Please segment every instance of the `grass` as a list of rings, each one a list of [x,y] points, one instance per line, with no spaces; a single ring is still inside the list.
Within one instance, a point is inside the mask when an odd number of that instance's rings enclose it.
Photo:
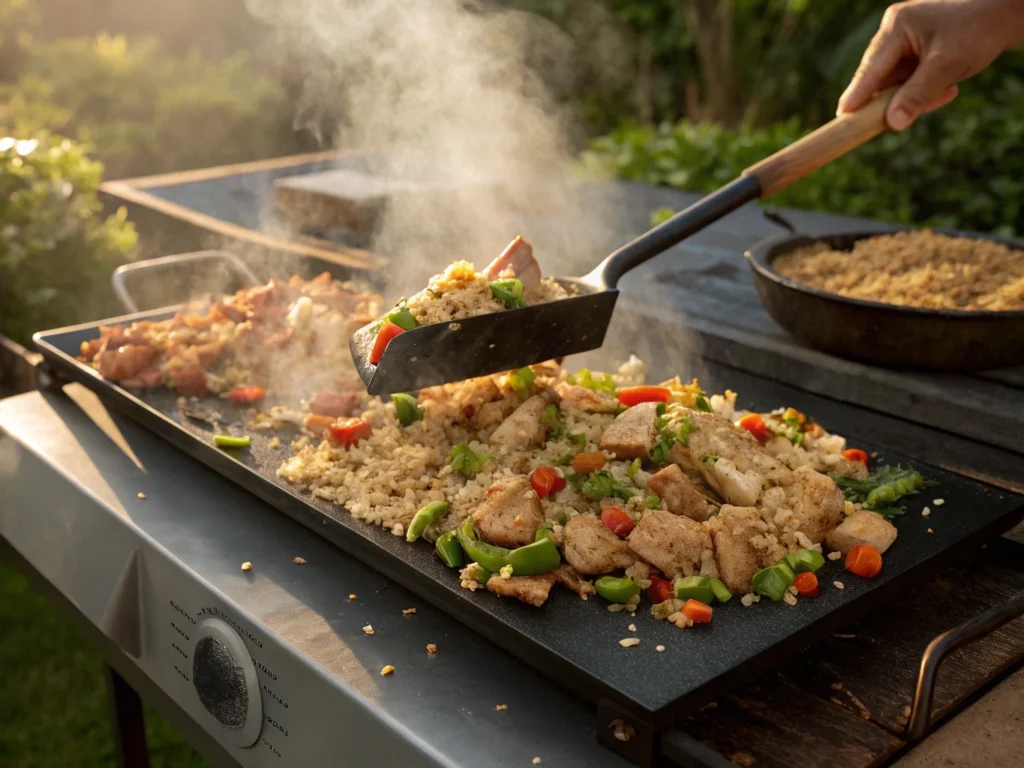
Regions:
[[[19,572],[0,559],[0,765],[4,768],[95,768],[115,765],[111,726],[109,721],[104,662],[99,654],[89,648],[69,620],[53,608]],[[204,768],[208,765],[153,709],[146,705],[146,728],[152,768]]]

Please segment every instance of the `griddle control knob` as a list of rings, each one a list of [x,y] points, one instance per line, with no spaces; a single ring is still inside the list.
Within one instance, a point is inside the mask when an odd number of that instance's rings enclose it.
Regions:
[[[197,641],[193,650],[192,681],[204,710],[224,729],[224,736],[237,746],[248,747],[255,743],[259,736],[263,715],[257,675],[247,648],[238,633],[222,619],[210,617],[200,622]]]

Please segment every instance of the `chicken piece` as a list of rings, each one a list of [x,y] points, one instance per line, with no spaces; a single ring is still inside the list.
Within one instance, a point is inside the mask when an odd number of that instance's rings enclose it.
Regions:
[[[845,506],[845,497],[831,478],[808,467],[803,467],[793,472],[794,483],[786,489],[788,503],[798,524],[798,530],[805,534],[815,544],[819,543],[841,523]]]
[[[709,413],[693,411],[690,415],[693,426],[688,446],[701,475],[710,486],[729,503],[738,506],[753,506],[762,489],[775,485],[789,485],[792,481],[792,472],[763,449],[750,433],[724,418]],[[705,460],[715,456],[716,460]]]
[[[830,549],[841,551],[845,557],[854,546],[860,544],[870,545],[883,554],[893,544],[897,537],[897,530],[894,525],[876,512],[865,510],[860,510],[848,516],[825,538]]]
[[[616,397],[609,393],[592,390],[582,386],[560,383],[557,388],[566,409],[587,413],[615,413],[620,405]]]
[[[352,416],[358,407],[359,395],[355,392],[344,392],[338,393],[325,390],[318,393],[309,401],[308,408],[312,414],[336,418]]]
[[[541,575],[521,577],[513,576],[506,579],[497,574],[492,574],[486,585],[487,589],[501,596],[517,598],[521,601],[540,608],[549,596],[550,591],[556,580],[554,572]]]
[[[149,366],[159,353],[157,349],[143,344],[129,343],[118,347],[106,349],[97,355],[98,369],[101,376],[112,381],[118,381],[137,377],[141,371]]]
[[[521,237],[517,236],[496,259],[487,266],[484,272],[488,279],[492,281],[500,279],[504,271],[511,270],[522,283],[525,291],[530,292],[539,287],[541,279],[541,271],[539,265],[533,255],[532,246]]]
[[[500,546],[513,548],[532,543],[538,528],[544,520],[542,505],[527,476],[523,475],[513,475],[500,479],[489,487],[483,501],[472,514],[475,525],[485,539]]]
[[[745,593],[751,591],[753,575],[762,568],[762,553],[754,546],[752,539],[756,536],[764,536],[769,530],[769,526],[753,507],[737,507],[727,504],[722,506],[717,516],[711,520],[709,526],[713,540],[720,578],[731,591]]]
[[[556,581],[585,599],[587,595],[596,593],[593,583],[585,579],[568,563],[561,563],[552,573],[555,575]]]
[[[529,398],[501,423],[488,439],[491,444],[503,446],[511,450],[516,450],[543,443],[546,435],[546,428],[542,422],[543,411],[548,403],[545,398],[539,395],[534,395]]]
[[[670,460],[677,465],[684,473],[689,474],[699,473],[699,468],[689,448],[678,443],[674,443],[670,451],[669,456]]]
[[[628,544],[601,523],[597,517],[587,514],[582,514],[570,519],[565,527],[563,537],[565,560],[579,573],[585,575],[598,575],[629,567],[637,561],[637,557]]]
[[[648,481],[648,488],[663,500],[669,512],[676,515],[681,515],[701,523],[709,517],[708,504],[695,485],[676,464],[670,464],[650,477]]]
[[[686,517],[679,516],[659,509],[645,515],[627,538],[629,545],[636,554],[659,569],[669,578],[699,574],[703,552],[712,549],[712,539],[702,525]]]
[[[503,399],[482,404],[479,408],[474,408],[471,419],[474,427],[478,429],[483,429],[500,423],[509,417],[516,409],[515,402],[508,397]],[[474,406],[465,406],[465,408]]]
[[[600,448],[614,453],[618,460],[649,459],[656,439],[655,422],[659,403],[645,402],[629,408],[618,416],[605,430],[601,438]]]
[[[867,480],[869,473],[868,467],[863,462],[842,458],[835,464],[827,468],[828,475],[837,475],[856,480]]]

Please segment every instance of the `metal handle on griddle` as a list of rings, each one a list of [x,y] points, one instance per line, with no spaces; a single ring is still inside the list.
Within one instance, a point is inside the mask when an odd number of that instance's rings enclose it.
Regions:
[[[247,286],[256,285],[260,282],[253,272],[238,256],[226,251],[209,250],[148,259],[123,265],[117,268],[112,275],[112,286],[119,299],[128,312],[133,314],[139,312],[138,306],[125,285],[125,277],[133,273],[148,272],[189,263],[220,261],[228,265]]]
[[[1024,614],[1024,592],[936,637],[928,646],[923,655],[906,736],[908,743],[919,742],[926,734],[930,726],[932,702],[936,677],[940,664],[950,652],[968,643],[987,635],[1008,622]]]

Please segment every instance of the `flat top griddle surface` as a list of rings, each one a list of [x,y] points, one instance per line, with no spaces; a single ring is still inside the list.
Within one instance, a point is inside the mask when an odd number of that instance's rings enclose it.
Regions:
[[[344,509],[295,489],[276,477],[275,469],[289,453],[286,437],[282,448],[269,448],[270,433],[252,433],[252,449],[231,455],[214,447],[210,425],[180,417],[173,392],[163,391],[138,396],[100,379],[92,369],[73,360],[81,341],[97,336],[98,323],[39,334],[36,343],[54,369],[63,376],[83,383],[169,441],[449,613],[589,701],[607,697],[628,708],[649,713],[688,711],[793,655],[814,640],[848,622],[900,588],[913,584],[968,548],[1012,526],[1023,510],[1021,498],[917,462],[913,465],[938,485],[909,500],[908,513],[898,520],[899,539],[886,556],[881,576],[868,582],[844,571],[840,562],[827,562],[818,575],[823,587],[821,598],[803,600],[795,607],[766,600],[746,609],[736,596],[727,606],[716,607],[713,624],[681,630],[652,618],[646,601],[635,615],[605,611],[606,602],[594,595],[587,602],[559,587],[541,610],[479,590],[473,594],[459,587],[457,571],[446,568],[426,543],[411,545],[386,530],[353,519]],[[787,404],[758,402],[757,392],[747,392],[742,405],[762,410]],[[908,458],[883,450],[877,461],[908,463]],[[227,420],[231,420],[232,404],[210,399]],[[640,638],[639,646],[624,649],[618,642],[627,636]],[[152,312],[133,316],[130,320],[166,316]],[[929,518],[920,514],[926,504],[935,510]],[[937,509],[931,500],[942,497],[946,503]],[[835,580],[844,583],[844,590],[831,586]]]

